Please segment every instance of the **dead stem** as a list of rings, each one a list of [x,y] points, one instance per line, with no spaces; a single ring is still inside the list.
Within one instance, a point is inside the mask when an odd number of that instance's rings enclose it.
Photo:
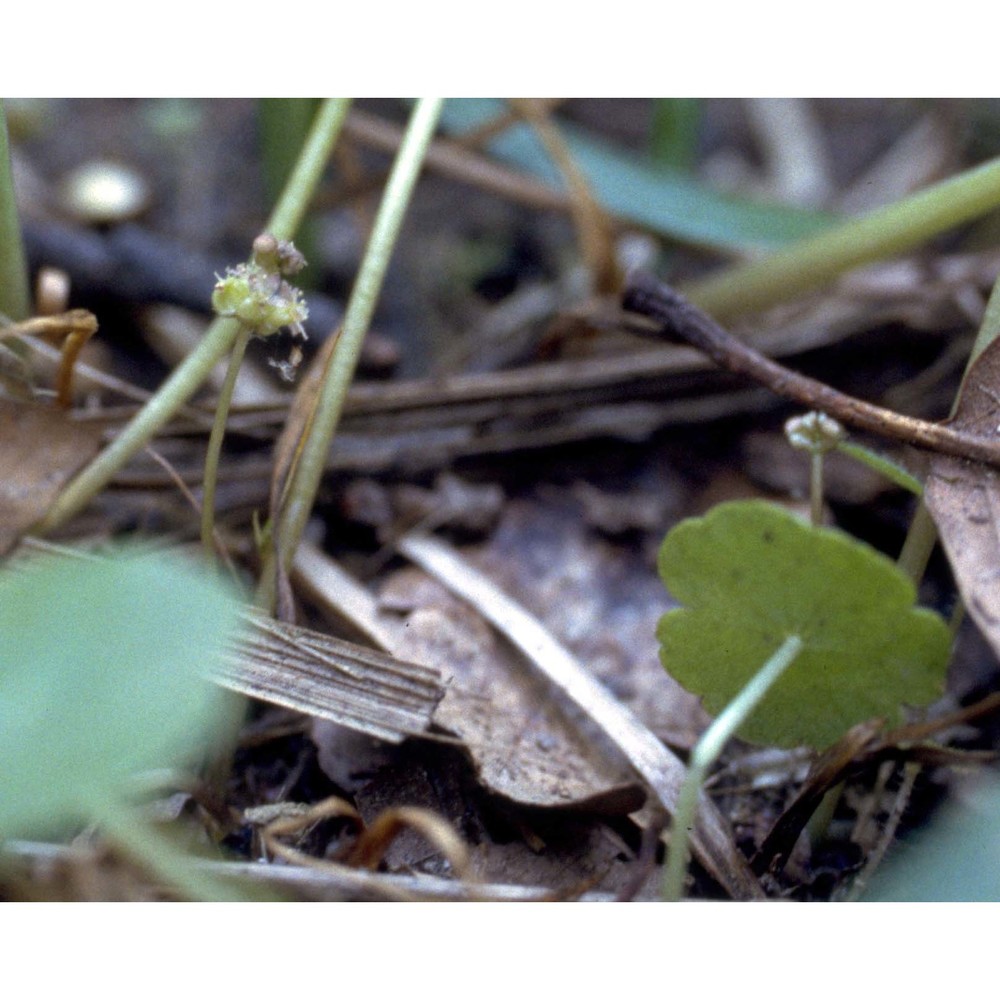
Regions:
[[[749,377],[779,395],[834,417],[843,423],[881,436],[899,440],[919,448],[1000,466],[1000,442],[955,430],[947,426],[912,418],[868,403],[840,392],[821,382],[796,373],[763,356],[729,333],[674,290],[646,273],[631,276],[623,300],[625,309],[656,320],[661,326],[655,336],[661,339],[679,339],[697,348],[726,370]]]

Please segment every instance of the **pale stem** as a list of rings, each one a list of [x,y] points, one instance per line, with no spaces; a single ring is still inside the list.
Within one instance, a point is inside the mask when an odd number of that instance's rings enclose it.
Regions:
[[[701,789],[708,772],[729,740],[745,721],[778,679],[794,661],[803,648],[803,641],[796,635],[788,637],[781,646],[712,723],[695,746],[690,759],[687,776],[679,793],[671,827],[671,837],[663,887],[663,898],[667,901],[679,901],[682,897],[684,880],[688,862],[688,840],[696,820]]]
[[[824,455],[823,451],[816,449],[810,453],[810,486],[811,522],[814,527],[822,527],[823,519],[823,467]]]
[[[201,513],[201,541],[206,556],[211,563],[215,558],[214,529],[215,501],[219,461],[230,407],[239,371],[252,331],[244,327],[237,336],[233,346],[225,378],[217,402],[214,420],[207,448],[204,468]]]
[[[290,564],[314,503],[346,396],[410,198],[441,111],[442,100],[424,98],[417,103],[393,166],[346,312],[341,336],[330,361],[325,380],[307,436],[303,444],[286,503],[280,512],[273,515],[279,519],[283,564]],[[265,551],[257,599],[259,606],[273,607],[276,584],[276,557],[272,547]]]
[[[2,100],[0,100],[0,311],[13,321],[28,319],[30,311],[30,295],[27,270],[16,202],[5,112]]]
[[[736,266],[683,289],[690,300],[720,321],[738,314],[762,310],[820,286],[852,268],[905,252],[938,234],[1000,207],[1000,159],[995,159],[855,220],[850,220],[760,260]]]

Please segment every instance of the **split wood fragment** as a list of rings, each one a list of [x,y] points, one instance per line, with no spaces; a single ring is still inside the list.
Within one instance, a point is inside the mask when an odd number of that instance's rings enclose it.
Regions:
[[[408,736],[424,734],[430,726],[434,710],[444,693],[439,673],[431,668],[408,662],[313,631],[277,621],[249,609],[244,617],[250,628],[227,650],[222,665],[213,672],[210,679],[230,690],[336,723],[396,744]]]

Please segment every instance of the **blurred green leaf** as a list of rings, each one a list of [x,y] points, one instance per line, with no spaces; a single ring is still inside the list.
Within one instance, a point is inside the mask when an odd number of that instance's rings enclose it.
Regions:
[[[658,630],[663,665],[685,688],[701,696],[708,711],[718,715],[790,634],[801,637],[804,648],[738,732],[746,740],[769,745],[826,747],[853,725],[874,716],[896,721],[902,705],[925,705],[942,694],[951,641],[948,627],[938,614],[916,607],[913,583],[886,557],[838,530],[814,527],[770,503],[749,501],[720,504],[704,517],[684,520],[667,535],[659,555],[659,574],[674,597],[686,606],[663,615]]]
[[[657,167],[683,172],[690,171],[696,163],[698,138],[702,117],[701,100],[693,98],[654,99],[650,131],[650,155]]]
[[[949,804],[927,829],[906,838],[895,845],[884,869],[877,874],[863,900],[873,902],[999,902],[1000,896],[1000,782],[993,775],[989,779],[960,790],[956,800]]]
[[[560,129],[579,166],[601,204],[612,213],[671,238],[723,250],[773,249],[817,233],[836,221],[832,215],[778,205],[770,205],[722,195],[686,176],[658,168],[630,153],[616,149],[570,125],[560,124]],[[489,153],[562,189],[562,178],[533,131],[526,125],[515,125],[486,145]],[[504,103],[489,99],[453,99],[446,102],[442,117],[442,126],[453,134],[472,130],[505,111]]]
[[[228,696],[203,678],[237,627],[239,604],[232,593],[200,568],[174,555],[158,552],[95,560],[46,557],[0,575],[0,771],[3,775],[3,793],[0,797],[0,833],[8,836],[48,832],[89,815],[93,805],[115,797],[126,778],[140,768],[167,766],[200,750],[224,714]]]

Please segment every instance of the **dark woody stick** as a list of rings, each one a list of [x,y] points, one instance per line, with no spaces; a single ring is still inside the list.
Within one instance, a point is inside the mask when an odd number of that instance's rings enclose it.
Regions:
[[[726,370],[749,377],[779,395],[797,402],[810,409],[824,412],[846,425],[923,448],[1000,467],[1000,441],[964,432],[945,425],[916,419],[865,402],[840,392],[819,381],[796,373],[760,354],[729,333],[670,287],[646,273],[639,272],[631,276],[623,296],[624,309],[651,318],[661,326],[657,333],[634,330],[663,339],[683,341],[697,348]]]

